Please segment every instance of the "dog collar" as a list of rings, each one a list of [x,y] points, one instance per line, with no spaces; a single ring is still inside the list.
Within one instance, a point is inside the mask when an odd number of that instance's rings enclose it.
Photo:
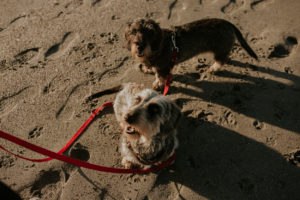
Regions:
[[[171,70],[175,64],[176,63],[179,51],[179,49],[176,44],[176,38],[175,40],[176,35],[174,34],[171,35],[172,47],[172,55],[171,64],[170,62]]]
[[[172,48],[174,52],[175,50],[178,54],[179,51],[179,48],[177,47],[175,37],[177,36],[174,34],[172,34],[171,39],[173,46]]]

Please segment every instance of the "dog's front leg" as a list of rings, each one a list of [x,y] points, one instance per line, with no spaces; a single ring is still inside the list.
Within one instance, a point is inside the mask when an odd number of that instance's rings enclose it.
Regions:
[[[131,162],[129,161],[125,158],[122,159],[122,164],[125,168],[126,169],[130,169],[134,168],[135,165]]]
[[[154,74],[155,72],[152,67],[147,67],[146,65],[142,64],[140,64],[139,67],[140,71],[146,74]]]
[[[165,77],[160,75],[159,73],[155,73],[155,80],[152,85],[155,90],[159,91],[163,90],[164,84],[166,80],[166,75]]]

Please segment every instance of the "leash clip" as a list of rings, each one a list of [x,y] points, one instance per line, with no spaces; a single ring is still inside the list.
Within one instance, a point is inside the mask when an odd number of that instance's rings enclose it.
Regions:
[[[173,49],[175,49],[178,54],[179,50],[179,49],[176,45],[175,35],[172,35],[171,38],[173,45]]]

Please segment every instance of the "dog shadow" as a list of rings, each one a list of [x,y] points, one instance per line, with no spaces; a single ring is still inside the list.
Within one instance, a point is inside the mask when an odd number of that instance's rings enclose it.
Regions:
[[[300,173],[300,169],[296,166],[289,163],[277,152],[269,148],[263,144],[247,137],[241,135],[237,132],[233,131],[209,122],[203,122],[196,127],[191,121],[198,120],[194,118],[184,117],[179,133],[180,146],[177,152],[177,158],[175,163],[170,170],[165,170],[161,172],[154,186],[165,185],[173,181],[177,191],[178,199],[189,199],[195,193],[210,199],[294,199],[299,198]]]
[[[158,191],[161,185],[167,185],[172,181],[175,185],[175,189],[177,193],[177,199],[199,198],[199,195],[211,199],[295,199],[299,198],[300,170],[293,161],[289,160],[279,153],[260,142],[245,136],[235,131],[219,125],[212,121],[207,121],[205,117],[214,113],[201,113],[196,117],[191,115],[192,110],[186,110],[182,121],[178,129],[178,135],[180,143],[175,164],[167,170],[161,171],[154,186]],[[230,82],[217,83],[205,81],[195,81],[195,75],[174,75],[173,80],[201,89],[201,92],[187,88],[177,87],[171,87],[171,93],[181,93],[223,106],[236,112],[254,118],[253,127],[255,120],[266,123],[299,133],[299,125],[293,124],[299,112],[295,112],[295,99],[299,92],[295,86],[300,82],[299,77],[290,74],[268,69],[264,67],[245,64],[237,61],[229,61],[233,66],[245,68],[249,67],[254,70],[272,75],[282,79],[287,79],[294,83],[289,85],[262,77],[258,78],[245,74],[238,74],[227,71],[216,73],[215,76],[229,77],[244,80],[240,83]],[[283,110],[287,107],[292,110]],[[279,105],[284,104],[284,108]]]
[[[202,80],[202,81],[194,80],[201,76],[201,75],[194,73],[183,75],[174,75],[173,80],[179,82],[201,89],[201,92],[185,87],[181,87],[171,86],[171,93],[181,93],[198,98],[204,101],[213,103],[224,106],[236,112],[255,119],[260,122],[267,123],[288,130],[293,131],[300,134],[300,128],[298,124],[292,122],[299,117],[300,110],[297,99],[300,91],[300,78],[287,72],[282,72],[266,68],[266,67],[251,65],[232,60],[228,63],[238,67],[255,71],[256,71],[262,74],[266,74],[274,76],[282,80],[291,82],[288,85],[281,82],[272,80],[263,75],[260,77],[254,77],[247,74],[240,74],[224,70],[222,71],[216,72],[214,76],[239,80],[243,80],[238,83],[233,81],[229,82],[214,82]]]
[[[0,193],[2,197],[6,199],[17,200],[21,200],[21,197],[17,194],[18,193],[14,191],[6,185],[4,183],[0,182]]]

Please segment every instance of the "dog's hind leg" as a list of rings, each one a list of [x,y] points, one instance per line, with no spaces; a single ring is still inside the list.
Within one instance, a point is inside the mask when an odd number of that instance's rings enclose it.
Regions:
[[[222,64],[221,62],[217,61],[215,61],[213,65],[212,64],[208,70],[208,72],[215,72],[219,70],[221,68]]]
[[[208,72],[214,72],[218,71],[221,67],[223,65],[227,62],[229,56],[234,40],[234,38],[230,37],[228,37],[226,41],[227,41],[226,44],[221,45],[223,46],[219,46],[213,51],[214,55],[215,63],[209,68]]]
[[[222,65],[226,63],[228,56],[230,52],[230,50],[226,50],[228,51],[223,51],[222,53],[218,53],[218,55],[216,52],[214,56],[215,60],[214,64],[210,66],[210,69],[209,67],[208,72],[215,72],[219,70],[222,66]]]

